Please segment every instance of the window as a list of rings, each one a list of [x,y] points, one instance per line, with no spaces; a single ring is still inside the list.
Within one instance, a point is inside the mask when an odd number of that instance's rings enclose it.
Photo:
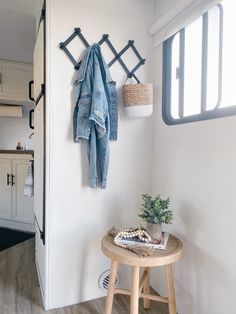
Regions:
[[[176,124],[222,117],[236,114],[236,80],[234,77],[236,74],[236,42],[234,39],[233,33],[236,28],[236,22],[235,13],[236,5],[235,1],[225,0],[213,8],[189,25],[165,41],[163,47],[163,119],[168,124]]]

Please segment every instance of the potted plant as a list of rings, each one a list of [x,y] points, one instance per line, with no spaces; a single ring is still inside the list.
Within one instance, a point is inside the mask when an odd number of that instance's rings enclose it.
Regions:
[[[143,200],[142,209],[142,213],[139,214],[139,218],[140,217],[147,222],[147,231],[152,238],[160,240],[162,235],[162,223],[169,224],[173,223],[173,212],[169,207],[169,202],[170,204],[169,198],[165,199],[161,199],[160,195],[156,196],[158,197],[153,197],[147,194],[143,194],[142,196]]]

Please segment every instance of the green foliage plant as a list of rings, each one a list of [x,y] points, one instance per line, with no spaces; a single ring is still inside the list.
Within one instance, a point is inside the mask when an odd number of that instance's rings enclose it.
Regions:
[[[147,194],[143,194],[142,197],[143,201],[142,208],[142,213],[139,214],[139,218],[140,217],[148,223],[159,224],[165,223],[166,224],[171,224],[173,221],[173,212],[170,208],[169,210],[169,205],[170,201],[168,197],[165,201],[165,199],[161,199],[160,195],[157,196],[152,198],[151,196]]]

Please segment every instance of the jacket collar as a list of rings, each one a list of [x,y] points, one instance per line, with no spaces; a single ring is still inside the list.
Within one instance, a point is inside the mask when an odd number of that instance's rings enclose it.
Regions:
[[[85,53],[78,71],[78,74],[77,81],[83,81],[85,78],[88,65],[90,57],[93,53],[98,55],[100,58],[99,57],[100,61],[101,59],[100,66],[103,66],[106,76],[106,81],[107,83],[112,81],[112,80],[108,66],[105,61],[102,55],[100,45],[95,43],[96,44],[93,44],[86,49]]]

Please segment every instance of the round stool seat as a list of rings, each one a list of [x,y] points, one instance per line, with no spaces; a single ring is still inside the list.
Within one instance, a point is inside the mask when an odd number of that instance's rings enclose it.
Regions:
[[[101,246],[104,254],[112,260],[114,260],[119,263],[133,266],[146,267],[155,267],[170,264],[176,261],[181,257],[182,251],[182,242],[174,236],[170,235],[167,244],[166,248],[163,250],[154,250],[153,256],[144,257],[140,258],[134,253],[126,249],[119,247],[115,245],[111,236],[107,235],[103,237]]]

